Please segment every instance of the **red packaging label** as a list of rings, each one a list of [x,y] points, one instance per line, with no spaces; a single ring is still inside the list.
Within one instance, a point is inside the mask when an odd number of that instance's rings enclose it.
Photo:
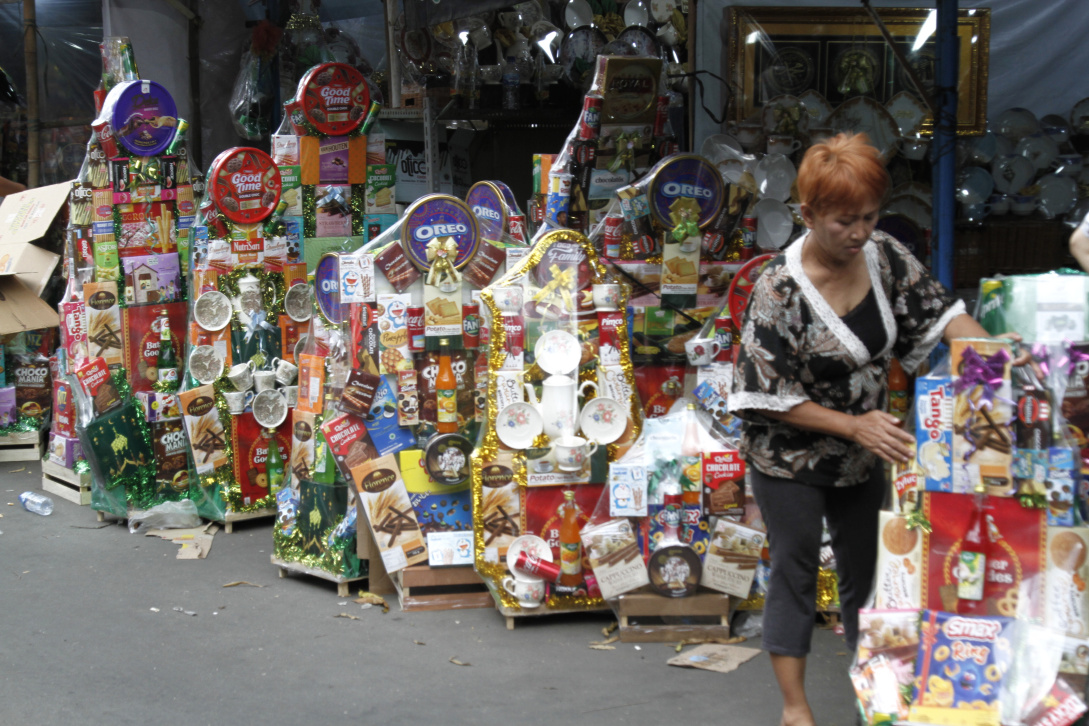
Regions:
[[[120,395],[113,383],[110,370],[103,358],[95,358],[76,370],[76,376],[87,396],[91,398],[95,412],[100,415],[105,413],[121,404]]]
[[[507,352],[509,358],[516,358],[520,360],[524,352],[525,338],[525,325],[523,316],[519,314],[503,314],[503,323],[505,334],[504,348]]]
[[[1046,533],[1044,510],[1023,507],[1017,498],[1009,497],[988,497],[988,510],[993,542],[987,559],[984,592],[986,612],[1003,616],[1024,615],[1031,618],[1042,618],[1044,614],[1044,584],[1043,569]],[[924,536],[923,605],[932,610],[956,611],[957,581],[954,571],[959,560],[960,546],[973,511],[971,506],[965,506],[963,494],[928,492],[924,495],[924,512],[933,530]]]
[[[271,214],[279,203],[282,187],[279,169],[267,154],[255,148],[237,147],[221,154],[214,163],[210,180],[212,197],[218,210],[228,219],[236,223],[247,224],[262,221]]]
[[[123,309],[124,333],[124,358],[127,377],[134,392],[151,391],[157,379],[157,365],[160,342],[160,326],[159,313],[166,308],[170,325],[170,334],[175,352],[180,362],[185,350],[180,333],[187,329],[187,302],[175,302],[166,304],[129,307]]]
[[[564,492],[566,487],[521,488],[522,534],[534,534],[545,540],[552,549],[554,560],[559,562],[559,532],[562,519],[559,511],[564,502]],[[593,512],[604,489],[604,484],[581,484],[575,487],[575,503],[578,509],[578,522],[581,527],[587,523],[589,514]],[[589,563],[584,559],[584,574]]]
[[[268,440],[265,436],[265,429],[258,424],[250,412],[238,415],[231,416],[232,441],[234,454],[234,475],[240,486],[242,503],[247,506],[267,497],[269,493],[266,469],[266,463],[268,452]],[[291,452],[291,426],[289,418],[277,428],[275,437],[286,472]]]
[[[63,380],[54,380],[52,393],[53,403],[53,417],[52,428],[53,432],[70,437],[75,437],[75,403],[70,384]]]
[[[477,252],[463,271],[464,278],[473,285],[480,288],[486,287],[494,278],[496,274],[505,261],[505,252],[499,249],[489,242],[482,242],[479,246]]]
[[[351,469],[370,459],[377,458],[378,453],[370,437],[362,418],[349,414],[343,414],[323,423],[321,427],[330,450],[342,475],[349,480],[352,480]]]
[[[518,214],[513,214],[508,216],[508,234],[514,240],[523,244],[527,243],[527,237],[526,216]]]
[[[306,324],[296,322],[286,315],[282,314],[278,316],[278,322],[281,332],[281,358],[295,365],[295,348],[302,334],[302,326]]]
[[[601,311],[597,313],[598,321],[599,355],[601,365],[620,365],[620,354],[621,348],[620,329],[624,322],[624,312],[618,311]]]
[[[647,417],[652,418],[666,415],[676,400],[684,394],[685,365],[681,364],[670,365],[649,365],[636,367],[634,371],[636,386]]]
[[[153,445],[156,458],[156,480],[157,490],[162,494],[174,494],[187,492],[189,487],[188,464],[188,440],[184,430],[183,420],[160,421],[151,423]]]
[[[64,334],[66,356],[70,366],[79,366],[88,355],[88,342],[85,324],[85,313],[86,307],[84,302],[66,302],[61,305],[62,318],[61,323]]]
[[[302,96],[299,100],[302,111],[306,118],[320,133],[332,136],[347,134],[356,129],[363,121],[370,104],[369,91],[367,84],[361,73],[350,65],[339,63],[326,63],[315,67],[308,72],[301,82]]]
[[[738,451],[710,452],[703,455],[702,472],[703,496],[703,508],[706,514],[714,516],[739,515],[744,513],[745,496],[744,481],[746,466]]]

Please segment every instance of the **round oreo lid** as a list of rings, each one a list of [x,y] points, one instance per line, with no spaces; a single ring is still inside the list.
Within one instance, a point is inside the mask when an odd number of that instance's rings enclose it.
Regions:
[[[178,119],[176,105],[170,93],[159,83],[147,80],[120,82],[109,93],[104,103],[104,109],[110,109],[105,115],[109,120],[115,138],[132,153],[141,156],[151,156],[159,154],[166,150],[175,137]]]
[[[402,227],[402,245],[408,258],[421,270],[429,270],[432,262],[428,257],[428,245],[435,239],[453,238],[457,247],[457,254],[453,262],[455,268],[460,269],[466,265],[475,253],[479,243],[479,230],[477,219],[465,203],[453,196],[438,194],[431,194],[420,198],[406,210]]]
[[[508,219],[507,204],[505,198],[497,184],[482,180],[471,187],[466,197],[466,203],[478,221],[481,238],[491,241],[500,241],[507,230]]]
[[[491,184],[498,188],[502,195],[508,206],[508,212],[517,212],[520,208],[511,189],[504,182],[498,181],[492,181]]]
[[[331,252],[323,254],[315,269],[314,288],[316,301],[319,309],[328,321],[334,324],[340,324],[348,318],[342,307],[340,292],[339,257],[338,253]]]
[[[724,201],[724,188],[722,179],[716,168],[698,155],[675,155],[664,159],[650,183],[649,200],[652,216],[661,227],[674,228],[678,223],[674,213],[686,208],[698,211],[697,225],[702,229],[712,222],[718,214]]]
[[[247,147],[236,147],[220,154],[213,163],[209,180],[211,197],[217,208],[225,217],[233,222],[243,224],[260,222],[272,214],[279,202],[282,188],[279,169],[268,154],[258,149]]]
[[[362,74],[354,67],[341,63],[324,63],[310,69],[300,81],[297,98],[304,116],[319,133],[330,135],[345,135],[357,129],[362,123],[370,105],[369,88]]]

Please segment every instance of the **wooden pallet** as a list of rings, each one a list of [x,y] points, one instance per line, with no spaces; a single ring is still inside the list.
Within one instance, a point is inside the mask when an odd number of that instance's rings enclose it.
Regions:
[[[728,638],[730,634],[729,623],[730,597],[721,593],[702,590],[686,598],[666,598],[646,589],[622,595],[618,598],[619,635],[622,642],[670,642],[699,637]],[[670,623],[665,620],[684,619],[684,623]]]
[[[30,461],[41,460],[45,452],[45,447],[42,441],[43,432],[38,431],[0,436],[0,462]]]
[[[224,519],[220,522],[224,525],[224,529],[227,534],[233,533],[233,523],[235,522],[270,517],[275,518],[278,510],[274,507],[269,507],[256,510],[249,512],[226,512]]]
[[[500,602],[496,602],[496,608],[504,617],[507,630],[514,630],[516,621],[520,619],[539,618],[546,616],[593,612],[602,612],[610,610],[607,605],[594,609],[584,609],[564,608],[558,609],[526,608],[518,609],[505,607]]]
[[[91,500],[91,482],[92,476],[90,471],[79,474],[46,458],[42,463],[42,490],[82,506],[89,505]]]
[[[457,567],[434,568],[425,564],[412,566],[397,572],[394,576],[402,611],[433,611],[492,607],[494,600],[480,577],[472,567],[461,566]]]
[[[270,556],[271,563],[279,567],[279,578],[285,578],[291,573],[303,574],[337,583],[337,595],[342,598],[348,597],[351,583],[366,580],[366,576],[349,578],[316,568],[309,567],[298,563],[281,560],[274,555]]]

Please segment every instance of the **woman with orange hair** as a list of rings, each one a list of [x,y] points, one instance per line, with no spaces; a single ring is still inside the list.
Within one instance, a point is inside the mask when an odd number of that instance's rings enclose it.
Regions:
[[[755,284],[746,313],[728,408],[744,420],[742,454],[750,466],[752,490],[768,528],[771,564],[763,624],[763,647],[768,650],[784,701],[782,725],[815,724],[804,690],[805,661],[813,628],[823,517],[827,520],[836,561],[841,609],[849,649],[855,650],[858,634],[858,610],[869,594],[876,561],[878,512],[888,492],[881,461],[907,461],[913,440],[885,410],[889,361],[893,355],[912,373],[941,339],[989,336],[898,241],[874,228],[890,182],[878,154],[865,135],[839,135],[807,150],[797,180],[806,234],[770,263]]]

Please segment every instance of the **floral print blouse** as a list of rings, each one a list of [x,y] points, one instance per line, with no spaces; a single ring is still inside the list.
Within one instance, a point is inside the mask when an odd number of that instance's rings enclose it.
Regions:
[[[749,464],[764,474],[819,486],[849,486],[865,481],[879,458],[856,443],[835,436],[802,430],[762,415],[760,411],[787,411],[806,401],[855,416],[885,407],[889,359],[894,353],[908,373],[913,372],[937,344],[950,320],[966,311],[963,301],[954,301],[948,293],[897,240],[877,230],[862,248],[888,342],[875,357],[825,300],[804,272],[801,255],[808,234],[794,242],[784,253],[770,263],[754,285],[741,332],[741,340],[728,407],[743,420],[742,455]]]

